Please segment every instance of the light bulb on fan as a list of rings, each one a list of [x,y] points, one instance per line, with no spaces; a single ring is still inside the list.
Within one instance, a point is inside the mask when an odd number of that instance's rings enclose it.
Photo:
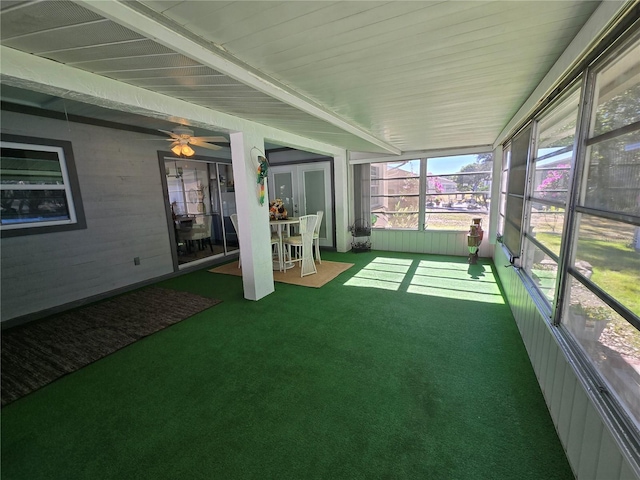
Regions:
[[[194,155],[195,151],[190,147],[186,141],[182,140],[181,140],[180,144],[174,146],[171,150],[175,155],[189,157]]]
[[[195,153],[195,152],[190,146],[185,144],[185,145],[182,146],[182,154],[188,157],[194,155]]]

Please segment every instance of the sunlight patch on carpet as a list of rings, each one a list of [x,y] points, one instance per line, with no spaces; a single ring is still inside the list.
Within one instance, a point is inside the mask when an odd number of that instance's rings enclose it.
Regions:
[[[376,257],[344,284],[345,286],[371,288],[394,291],[399,291],[403,283],[408,281],[406,292],[416,294],[446,298],[470,300],[486,303],[505,304],[504,300],[493,273],[482,265],[470,265],[460,262],[442,262],[427,260],[417,260]],[[415,266],[415,271],[410,274],[411,266]]]
[[[413,261],[406,259],[398,259],[382,257],[377,257],[368,264],[344,284],[346,286],[351,286],[381,289],[395,291],[399,290],[401,284],[410,268]]]
[[[437,297],[480,302],[484,303],[503,304],[505,303],[501,294],[494,294],[465,290],[454,289],[447,287],[438,287],[425,285],[421,285],[412,283],[407,289],[407,292],[417,294]]]

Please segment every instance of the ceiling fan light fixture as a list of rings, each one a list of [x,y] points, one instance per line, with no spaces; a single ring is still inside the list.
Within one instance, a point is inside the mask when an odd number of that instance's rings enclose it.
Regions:
[[[189,157],[194,155],[195,153],[195,152],[190,146],[185,144],[186,145],[182,145],[182,154],[185,156]]]
[[[196,153],[195,152],[189,145],[185,144],[178,144],[171,148],[171,150],[175,155],[188,157],[192,156]]]

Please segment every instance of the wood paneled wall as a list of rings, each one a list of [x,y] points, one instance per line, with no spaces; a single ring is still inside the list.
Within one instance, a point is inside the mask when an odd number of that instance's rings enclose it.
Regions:
[[[600,416],[583,385],[577,377],[576,372],[559,346],[548,325],[538,310],[519,277],[513,268],[506,268],[508,261],[501,247],[496,246],[494,259],[496,268],[515,319],[560,439],[572,468],[578,479],[611,480],[635,480],[639,478]]]
[[[160,141],[150,141],[148,135],[2,111],[2,132],[27,136],[71,141],[76,165],[88,228],[81,230],[7,238],[1,240],[1,317],[3,322],[8,320],[105,293],[173,272],[170,242],[157,155],[157,150],[166,146]],[[134,257],[140,257],[140,265],[134,265]]]
[[[467,237],[467,232],[431,231],[399,230],[377,230],[373,229],[371,237],[372,249],[376,250],[434,254],[460,256],[468,256]],[[480,247],[480,257],[489,257],[493,256],[493,245],[490,245],[486,237]]]

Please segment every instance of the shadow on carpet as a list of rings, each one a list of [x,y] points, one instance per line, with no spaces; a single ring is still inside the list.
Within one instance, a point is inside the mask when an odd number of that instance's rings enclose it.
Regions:
[[[6,405],[56,380],[147,336],[185,319],[217,304],[222,301],[189,293],[156,287],[150,287],[56,315],[2,332],[1,347],[1,406]]]

